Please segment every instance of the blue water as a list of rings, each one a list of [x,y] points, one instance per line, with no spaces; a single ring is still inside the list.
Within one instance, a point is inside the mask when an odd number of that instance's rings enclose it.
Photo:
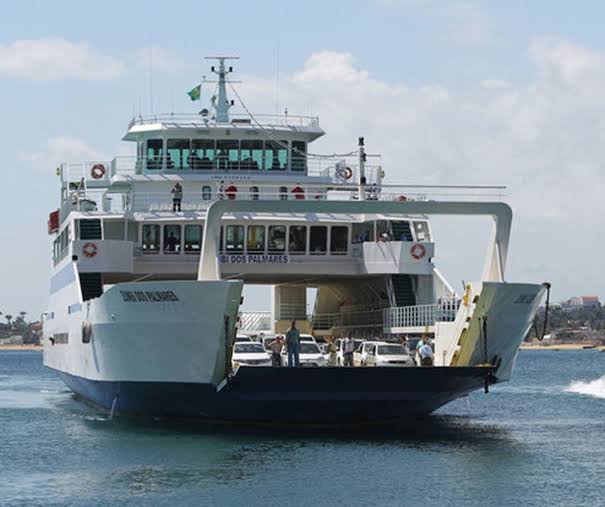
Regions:
[[[274,431],[223,430],[205,426],[134,422],[108,418],[107,414],[74,400],[54,373],[41,366],[41,353],[0,351],[0,506],[64,506],[297,505],[604,505],[605,489],[605,354],[594,351],[521,351],[512,382],[494,387],[489,395],[478,393],[449,405],[414,428],[358,434],[319,433],[287,434]]]

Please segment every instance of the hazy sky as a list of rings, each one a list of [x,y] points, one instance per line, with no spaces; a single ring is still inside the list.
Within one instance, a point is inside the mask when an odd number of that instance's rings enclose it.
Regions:
[[[0,267],[0,311],[41,313],[47,300],[50,251],[46,227],[48,212],[58,206],[59,189],[54,167],[60,162],[108,158],[126,150],[120,141],[133,111],[197,111],[185,94],[208,71],[201,57],[218,53],[240,55],[236,67],[240,93],[252,110],[272,113],[285,107],[292,113],[318,114],[328,135],[313,149],[329,152],[353,149],[358,135],[365,135],[369,152],[381,152],[389,183],[492,183],[509,185],[508,200],[515,212],[507,279],[513,281],[553,281],[555,300],[578,294],[605,295],[603,270],[592,265],[604,248],[602,220],[605,209],[605,38],[605,2],[525,1],[420,0],[208,2],[23,1],[3,3],[0,21],[0,159],[4,178],[0,203],[3,237]],[[437,262],[456,288],[479,274],[487,232],[486,220],[436,221]],[[153,56],[152,98],[150,94],[149,54]]]

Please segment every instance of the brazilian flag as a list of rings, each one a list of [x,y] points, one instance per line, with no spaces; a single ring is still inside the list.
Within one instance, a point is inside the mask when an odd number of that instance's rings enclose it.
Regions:
[[[201,96],[201,84],[195,87],[188,92],[187,93],[192,101],[195,101],[200,100]]]

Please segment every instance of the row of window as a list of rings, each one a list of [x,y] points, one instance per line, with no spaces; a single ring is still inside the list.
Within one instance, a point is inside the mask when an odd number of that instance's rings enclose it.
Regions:
[[[270,254],[313,255],[347,255],[349,247],[349,228],[345,226],[259,225],[228,225],[221,228],[220,248],[222,253],[239,253],[262,254],[266,252]],[[162,227],[158,224],[143,224],[142,229],[142,252],[152,254],[160,253],[171,254],[199,254],[202,242],[202,225],[192,225],[167,224]]]
[[[281,171],[290,170],[304,173],[306,166],[306,143],[302,141],[246,140],[184,139],[148,139],[145,145],[139,144],[139,159],[144,160],[146,169],[151,170],[202,170]]]
[[[63,230],[57,237],[53,242],[53,260],[55,265],[65,258],[68,253],[69,249],[70,235],[70,228],[68,224]]]
[[[216,194],[213,195],[213,188],[209,185],[203,185],[201,190],[202,200],[211,200],[214,198],[222,199],[229,198],[235,198],[245,190],[244,188],[239,188],[235,191],[229,188],[232,185],[219,184],[216,190]],[[291,199],[296,200],[305,198],[305,191],[300,187],[296,186],[294,191],[285,186],[280,186],[277,190],[273,189],[267,191],[272,198],[276,191],[280,200],[286,200]],[[253,185],[248,188],[248,194],[243,194],[244,199],[248,198],[251,200],[259,200],[260,191],[258,186]],[[321,197],[321,194],[316,194],[320,197]]]

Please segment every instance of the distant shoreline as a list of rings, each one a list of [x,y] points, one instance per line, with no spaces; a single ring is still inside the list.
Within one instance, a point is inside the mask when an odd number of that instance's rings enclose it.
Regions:
[[[536,344],[538,345],[530,344],[522,344],[519,349],[526,350],[601,350],[605,349],[605,346],[593,346],[585,344]]]
[[[12,350],[19,351],[23,350],[34,351],[40,351],[40,353],[43,349],[43,345],[0,345],[0,350]]]

